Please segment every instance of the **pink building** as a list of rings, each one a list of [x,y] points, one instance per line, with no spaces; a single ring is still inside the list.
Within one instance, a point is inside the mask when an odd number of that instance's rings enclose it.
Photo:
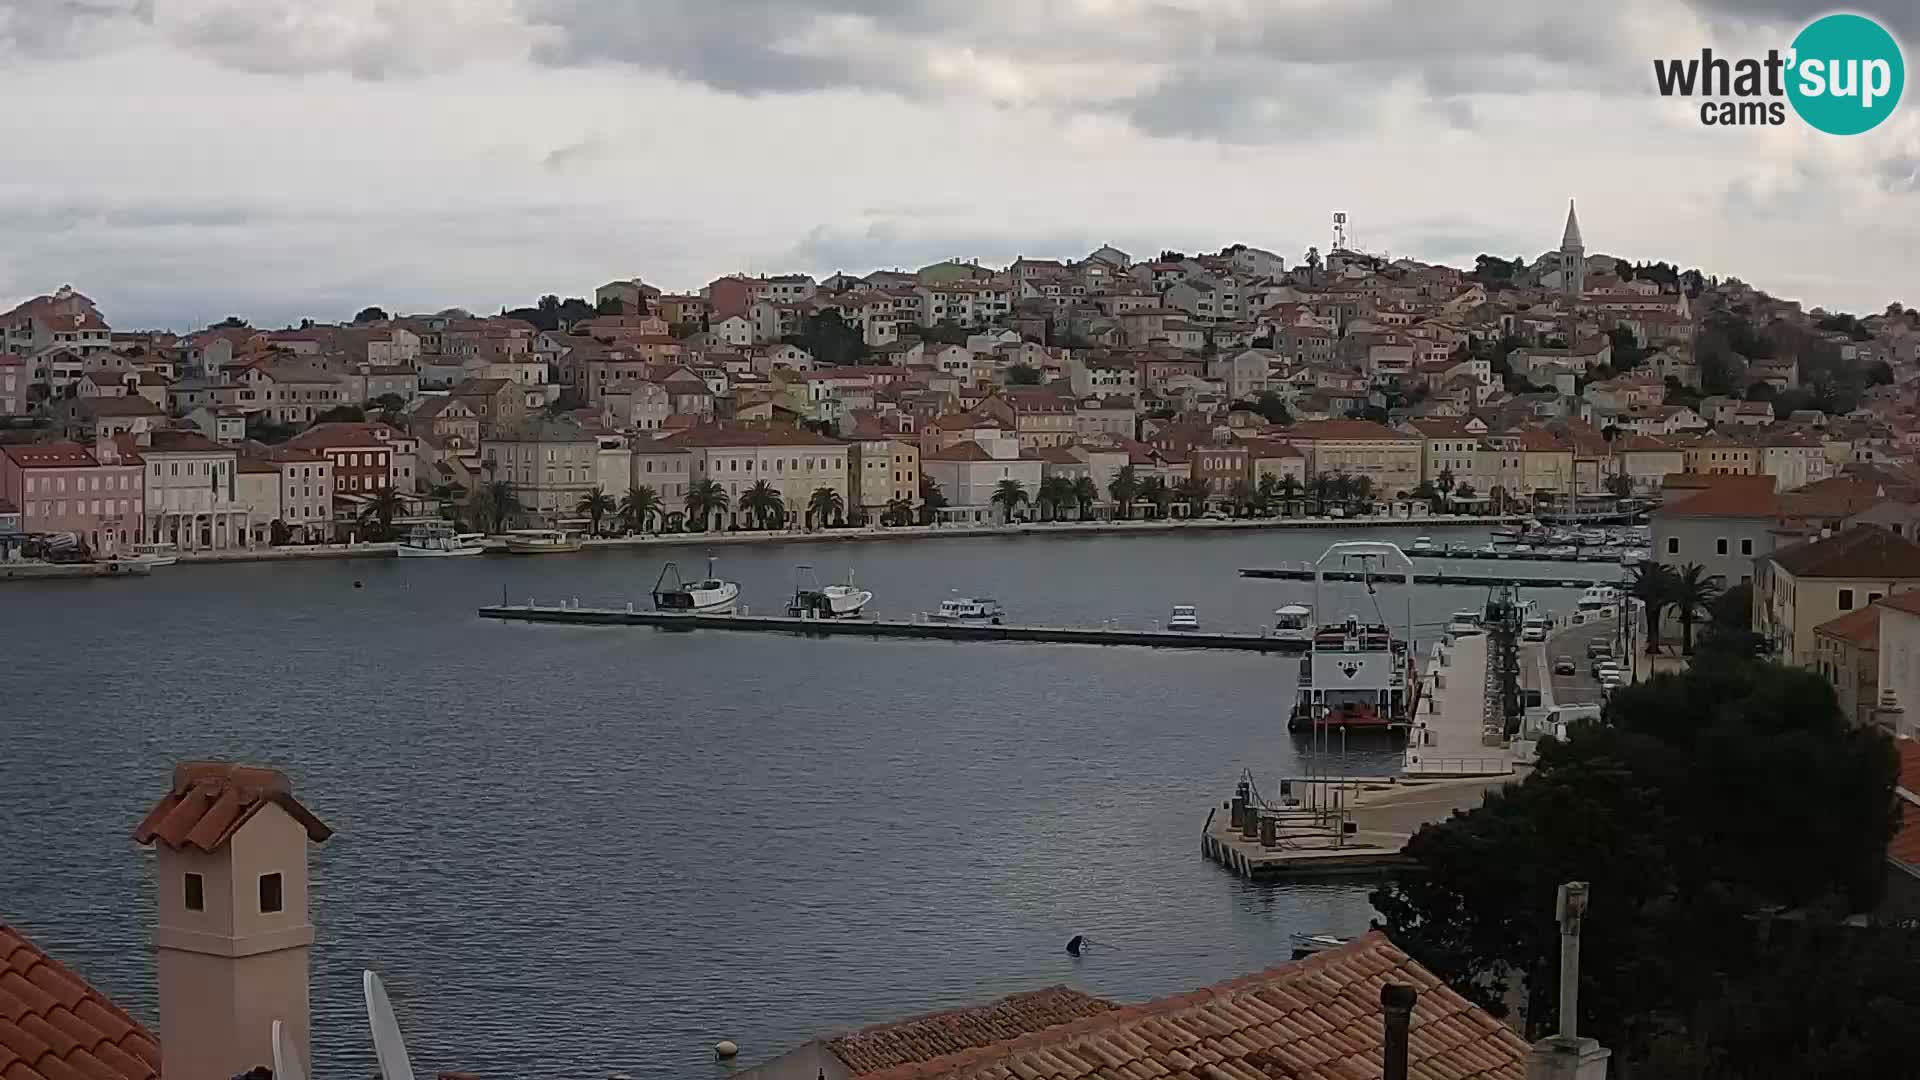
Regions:
[[[20,507],[20,530],[26,533],[75,533],[98,555],[127,554],[131,545],[142,541],[143,501],[143,476],[140,464],[102,465],[86,447],[71,442],[0,446],[0,499]]]

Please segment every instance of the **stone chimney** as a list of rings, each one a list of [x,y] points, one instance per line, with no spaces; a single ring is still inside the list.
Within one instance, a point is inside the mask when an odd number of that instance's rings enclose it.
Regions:
[[[272,1064],[271,1025],[280,1019],[304,1060],[310,1060],[308,977],[314,930],[308,918],[308,843],[327,840],[332,831],[294,798],[289,778],[277,770],[215,762],[189,762],[175,768],[171,790],[156,803],[133,833],[135,842],[153,847],[158,911],[153,937],[160,1004],[161,1075],[189,1080],[218,1080]]]
[[[1558,1033],[1534,1044],[1527,1063],[1526,1080],[1605,1080],[1610,1052],[1593,1039],[1577,1036],[1580,930],[1587,902],[1587,883],[1570,882],[1560,886],[1557,902],[1557,917],[1561,930],[1561,943]]]
[[[1417,999],[1417,991],[1410,985],[1389,983],[1382,986],[1380,996],[1384,1020],[1384,1036],[1382,1074],[1383,1080],[1409,1080],[1409,1030],[1411,1013]]]

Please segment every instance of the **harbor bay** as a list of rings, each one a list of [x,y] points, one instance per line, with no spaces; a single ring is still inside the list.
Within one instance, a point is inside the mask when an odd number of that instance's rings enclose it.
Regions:
[[[348,1074],[367,1065],[357,972],[378,968],[403,1017],[417,1068],[458,1070],[472,1057],[519,1074],[669,1076],[707,1068],[713,1039],[736,1039],[749,1062],[836,1028],[1064,981],[1122,1001],[1172,992],[1286,959],[1291,932],[1355,933],[1368,923],[1364,881],[1259,886],[1224,873],[1198,853],[1204,806],[1225,796],[1242,767],[1276,777],[1300,768],[1284,724],[1298,662],[1269,655],[1087,646],[879,640],[511,624],[479,619],[484,603],[644,604],[664,558],[700,574],[707,550],[697,545],[563,556],[162,568],[143,580],[24,584],[7,591],[0,630],[22,645],[17,665],[0,675],[11,740],[0,765],[0,896],[81,974],[151,1020],[155,997],[143,943],[153,903],[141,855],[125,838],[176,759],[213,756],[273,763],[299,777],[303,797],[339,834],[315,850],[314,1048],[316,1073]],[[854,573],[881,618],[908,619],[954,594],[996,597],[1013,623],[1156,628],[1175,604],[1194,604],[1205,631],[1259,634],[1279,605],[1310,600],[1308,583],[1241,579],[1238,568],[1306,562],[1346,534],[1332,530],[1165,536],[975,538],[878,545],[794,544],[718,548],[719,568],[756,614],[783,610],[801,562],[829,581]],[[1410,596],[1418,636],[1485,599],[1476,589],[1384,588],[1377,599],[1397,624]],[[1391,773],[1399,755],[1386,745],[1348,751],[1353,771]],[[1350,584],[1321,599],[1329,617],[1376,601]],[[1075,933],[1110,944],[1076,960],[1061,947]],[[1562,608],[1578,593],[1539,593],[1543,605]],[[1415,530],[1367,537],[1411,543]]]

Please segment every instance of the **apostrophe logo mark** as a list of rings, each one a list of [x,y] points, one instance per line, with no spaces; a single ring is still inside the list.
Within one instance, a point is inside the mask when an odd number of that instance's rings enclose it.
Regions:
[[[1853,13],[1827,15],[1806,26],[1792,42],[1788,63],[1792,73],[1787,86],[1789,100],[1804,121],[1823,132],[1838,135],[1854,135],[1873,129],[1890,116],[1904,90],[1904,59],[1896,39],[1874,20]]]

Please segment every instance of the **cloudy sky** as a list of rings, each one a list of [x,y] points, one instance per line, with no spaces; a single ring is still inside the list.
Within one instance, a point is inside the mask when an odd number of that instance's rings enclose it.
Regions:
[[[1329,247],[1331,211],[1346,210],[1365,249],[1469,265],[1478,251],[1532,257],[1557,244],[1568,197],[1577,197],[1588,249],[1736,275],[1778,294],[1857,311],[1920,301],[1920,90],[1872,133],[1840,139],[1803,127],[1704,129],[1693,106],[1653,92],[1652,58],[1781,48],[1824,5],[1797,0],[1454,0],[0,0],[0,305],[70,282],[98,300],[115,326],[195,326],[237,312],[262,325],[345,317],[369,302],[408,312],[460,305],[483,311],[636,275],[671,289],[692,289],[721,273],[909,268],[943,257],[1075,256],[1109,241],[1138,254],[1248,242],[1296,258],[1311,244]],[[1920,6],[1915,0],[1866,0],[1851,9],[1878,17],[1917,54]]]

